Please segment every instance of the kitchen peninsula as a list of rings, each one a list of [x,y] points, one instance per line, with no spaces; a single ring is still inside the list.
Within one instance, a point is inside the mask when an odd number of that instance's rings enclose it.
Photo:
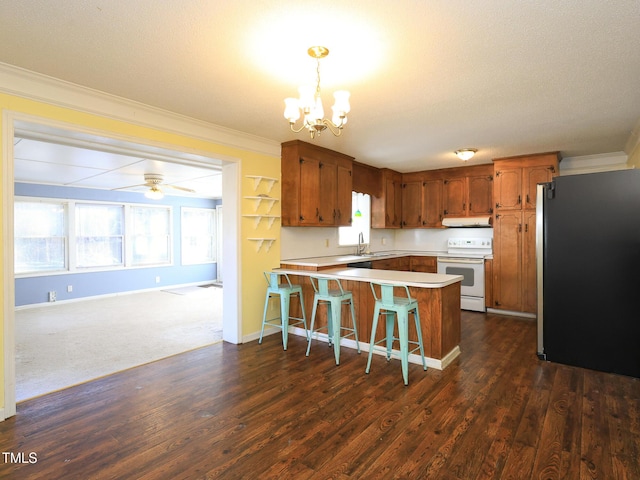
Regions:
[[[460,354],[460,289],[462,276],[430,273],[348,267],[348,264],[368,259],[360,256],[343,255],[341,256],[309,258],[296,260],[286,260],[282,262],[280,272],[288,273],[293,282],[302,285],[305,301],[305,310],[310,317],[312,309],[314,292],[309,275],[320,275],[339,279],[344,289],[352,291],[355,305],[360,346],[364,351],[368,351],[374,307],[374,299],[370,286],[371,281],[409,286],[410,295],[418,300],[420,319],[426,359],[429,368],[443,369]],[[319,310],[315,325],[326,325],[326,310]],[[385,323],[381,321],[378,325],[377,338],[383,338]],[[411,321],[409,331],[410,340],[416,340],[417,336]],[[384,256],[403,259],[407,254],[391,253]],[[410,355],[410,363],[422,363],[418,355]],[[343,345],[347,347],[355,347],[355,343],[350,340],[345,340]],[[396,296],[406,296],[404,289],[397,288]],[[343,322],[350,321],[346,310],[342,315]],[[296,317],[299,312],[291,311]]]

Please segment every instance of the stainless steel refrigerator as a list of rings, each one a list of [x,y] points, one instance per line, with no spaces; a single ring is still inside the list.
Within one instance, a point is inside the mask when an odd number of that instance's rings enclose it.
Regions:
[[[552,182],[538,185],[537,197],[536,240],[538,295],[538,357],[549,361],[640,378],[640,170],[618,171],[556,177]]]

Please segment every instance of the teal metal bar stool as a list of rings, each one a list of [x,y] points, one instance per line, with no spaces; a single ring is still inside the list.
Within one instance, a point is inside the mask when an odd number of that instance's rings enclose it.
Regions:
[[[329,345],[333,344],[336,365],[339,365],[340,353],[340,344],[341,338],[346,338],[352,336],[355,338],[358,353],[360,353],[360,348],[357,333],[356,319],[352,292],[344,290],[339,279],[332,279],[320,276],[309,276],[315,292],[313,306],[310,331],[306,356],[309,356],[312,338],[314,333],[326,329],[328,335]],[[317,310],[319,304],[327,306],[327,326],[314,329]],[[352,323],[352,328],[342,326],[341,315],[343,305],[349,305]],[[343,331],[351,332],[345,335],[341,335]],[[334,283],[337,288],[330,288]]]
[[[424,352],[417,299],[411,298],[407,285],[397,286],[404,289],[407,297],[400,297],[394,296],[394,285],[381,283],[371,282],[370,286],[375,300],[375,304],[371,337],[367,365],[365,372],[369,374],[373,352],[376,345],[385,342],[387,361],[391,359],[393,342],[399,340],[399,346],[404,384],[408,385],[408,355],[419,349],[424,370],[427,370]],[[386,337],[376,342],[375,337],[380,314],[386,315]],[[411,312],[414,316],[418,341],[408,341],[408,318]],[[395,318],[397,317],[398,337],[394,337]],[[409,351],[409,345],[416,345],[413,349]],[[380,292],[380,296],[377,295],[376,287]]]
[[[268,285],[266,292],[262,325],[259,343],[262,343],[265,326],[266,325],[282,329],[282,337],[284,350],[287,350],[288,332],[288,327],[303,324],[307,339],[309,338],[309,332],[307,327],[302,288],[300,285],[292,284],[287,273],[271,272],[263,272]],[[267,320],[267,314],[269,302],[271,298],[275,298],[276,294],[280,299],[280,315]],[[290,307],[291,297],[297,297],[299,300],[302,314],[301,318],[290,316]],[[296,320],[291,323],[290,320]]]

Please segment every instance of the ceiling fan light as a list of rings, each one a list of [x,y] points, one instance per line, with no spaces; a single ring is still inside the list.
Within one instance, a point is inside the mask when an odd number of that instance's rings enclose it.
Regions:
[[[159,200],[163,198],[164,197],[164,193],[158,188],[155,186],[153,186],[144,194],[146,198],[153,200]]]
[[[462,161],[467,161],[473,157],[477,151],[477,149],[467,148],[463,149],[459,149],[454,152]]]

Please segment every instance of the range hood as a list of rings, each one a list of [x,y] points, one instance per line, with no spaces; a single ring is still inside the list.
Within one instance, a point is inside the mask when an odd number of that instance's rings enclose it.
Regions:
[[[492,217],[490,216],[478,216],[474,217],[447,217],[442,220],[442,225],[448,227],[491,227]]]

